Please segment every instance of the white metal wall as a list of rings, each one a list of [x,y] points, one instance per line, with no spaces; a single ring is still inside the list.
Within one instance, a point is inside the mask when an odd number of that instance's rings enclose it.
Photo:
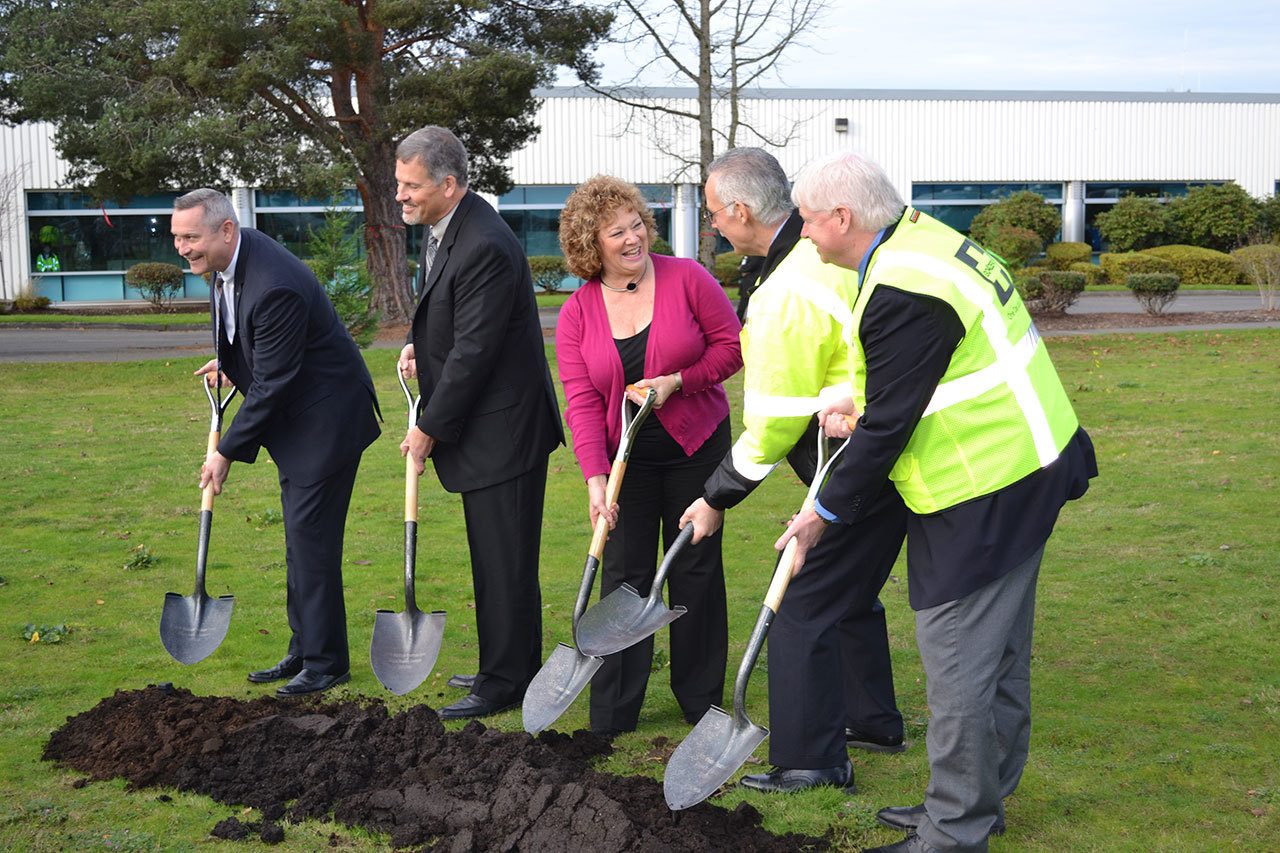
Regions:
[[[783,145],[767,145],[792,175],[811,158],[837,149],[856,148],[880,162],[907,198],[912,182],[955,181],[1161,181],[1234,180],[1255,196],[1271,195],[1280,176],[1280,95],[1196,95],[1192,94],[884,92],[802,93],[753,99],[744,106],[748,119],[774,140],[793,137]],[[517,184],[575,184],[601,171],[644,183],[677,182],[682,163],[663,148],[691,157],[697,138],[690,121],[680,130],[670,119],[656,127],[650,115],[577,89],[547,90],[537,120],[543,131],[534,143],[512,157],[513,177]],[[653,98],[654,102],[690,110],[694,101]],[[848,119],[848,132],[835,131],[835,118]],[[738,144],[762,144],[747,136]],[[696,180],[696,172],[686,172],[685,180]]]
[[[53,145],[54,127],[47,124],[26,124],[18,126],[0,125],[0,261],[4,287],[0,297],[11,298],[21,291],[30,273],[31,262],[27,237],[25,191],[29,189],[57,189],[67,174],[67,166],[57,155]]]

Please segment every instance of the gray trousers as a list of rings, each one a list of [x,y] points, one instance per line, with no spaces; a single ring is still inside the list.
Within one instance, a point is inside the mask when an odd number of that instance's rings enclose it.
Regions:
[[[1003,817],[1003,800],[1017,787],[1027,758],[1030,733],[1030,669],[1036,584],[1044,546],[1013,571],[960,599],[916,612],[916,637],[927,681],[927,700],[931,715],[926,739],[931,775],[925,795],[926,814],[917,832],[921,839],[941,851],[985,851],[992,826]]]

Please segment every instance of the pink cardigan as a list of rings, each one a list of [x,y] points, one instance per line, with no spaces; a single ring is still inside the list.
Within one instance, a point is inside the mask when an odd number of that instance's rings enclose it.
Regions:
[[[682,389],[653,414],[688,456],[695,452],[729,413],[727,395],[720,383],[741,369],[740,325],[732,306],[718,282],[695,260],[651,255],[655,273],[654,305],[645,358],[645,378],[681,372]],[[561,309],[556,330],[556,358],[567,401],[566,419],[572,435],[574,452],[585,479],[608,472],[621,439],[621,405],[624,389],[623,367],[608,322],[598,277],[578,288]]]

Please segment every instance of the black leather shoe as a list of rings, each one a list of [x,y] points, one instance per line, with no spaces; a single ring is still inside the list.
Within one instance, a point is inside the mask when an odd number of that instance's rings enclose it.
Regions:
[[[745,776],[739,784],[746,788],[767,792],[780,792],[787,793],[799,791],[818,786],[829,786],[842,787],[849,793],[855,793],[853,768],[847,759],[843,765],[831,768],[813,769],[791,769],[774,766],[766,773]]]
[[[299,696],[324,691],[350,680],[349,672],[337,674],[327,674],[304,668],[287,683],[276,690],[277,696],[288,697]]]
[[[937,849],[927,843],[914,833],[910,833],[902,840],[893,844],[871,848],[864,848],[863,853],[938,853]]]
[[[514,708],[520,704],[519,700],[513,701],[497,701],[486,699],[475,694],[470,694],[462,699],[440,709],[437,713],[441,719],[457,719],[481,717],[494,714]]]
[[[303,660],[301,656],[287,655],[274,666],[267,669],[248,673],[248,681],[256,683],[265,683],[292,678],[301,672],[303,668]]]
[[[925,814],[925,807],[922,803],[914,806],[906,807],[887,807],[880,810],[876,816],[877,821],[883,825],[890,828],[913,832],[918,828]],[[991,835],[1003,835],[1006,828],[1003,819],[998,819],[991,831]]]
[[[857,729],[846,727],[845,732],[847,746],[870,751],[886,753],[899,753],[906,750],[907,746],[901,735],[892,737],[870,734]]]
[[[454,674],[446,682],[447,686],[454,688],[471,689],[474,683],[476,675]]]

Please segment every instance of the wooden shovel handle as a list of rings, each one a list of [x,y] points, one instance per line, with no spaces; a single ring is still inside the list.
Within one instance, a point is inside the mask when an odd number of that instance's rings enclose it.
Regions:
[[[625,460],[614,460],[606,485],[605,498],[605,508],[611,507],[617,500],[627,465]],[[602,556],[609,530],[607,517],[602,513],[597,519],[588,553],[599,560]]]
[[[417,523],[418,517],[418,489],[419,477],[412,454],[406,454],[404,521]]]
[[[201,512],[211,511],[213,507],[215,497],[212,482],[202,490]],[[216,452],[220,437],[220,431],[211,431],[209,434],[206,455],[206,460]]]

